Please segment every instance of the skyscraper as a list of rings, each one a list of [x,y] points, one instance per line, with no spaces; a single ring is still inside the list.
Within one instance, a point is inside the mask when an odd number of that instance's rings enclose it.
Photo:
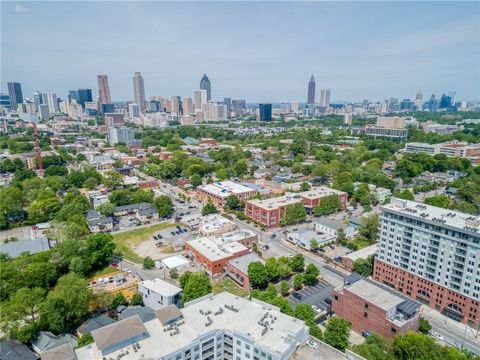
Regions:
[[[133,79],[134,97],[134,102],[139,105],[139,110],[141,113],[145,113],[145,97],[144,80],[141,74],[141,72],[135,72]]]
[[[171,99],[171,112],[174,113],[179,114],[181,110],[181,97],[179,96],[173,96]]]
[[[259,120],[262,121],[271,121],[272,119],[272,104],[259,104]]]
[[[208,95],[207,90],[203,89],[201,90],[197,90],[194,92],[194,96],[195,110],[201,110],[202,108],[202,104],[203,104],[207,103],[207,99]]]
[[[418,90],[416,96],[415,100],[415,104],[417,108],[417,110],[422,110],[423,98],[423,94],[422,90]]]
[[[72,90],[68,93],[72,99],[75,99],[77,103],[81,105],[83,109],[85,106],[85,102],[91,102],[92,100],[92,93],[91,89],[79,89],[77,90]]]
[[[0,108],[4,108],[9,109],[11,108],[10,99],[9,95],[4,93],[0,93]]]
[[[42,104],[43,104],[42,94],[38,91],[33,93],[33,100],[35,105],[36,111],[38,111],[40,110],[39,106]]]
[[[110,92],[109,84],[107,75],[98,75],[97,78],[99,93],[99,100],[101,104],[108,104],[112,103]]]
[[[320,102],[320,106],[325,107],[329,107],[330,105],[330,100],[331,90],[329,89],[321,89]]]
[[[21,86],[21,84],[17,82],[9,82],[7,83],[10,100],[11,109],[16,111],[18,106],[18,104],[23,103],[23,96]]]
[[[246,101],[244,100],[232,100],[232,108],[235,113],[236,116],[239,116],[244,114],[246,109]]]
[[[223,104],[226,106],[226,114],[227,118],[230,118],[231,108],[232,105],[231,98],[224,98]]]
[[[195,111],[195,109],[193,103],[192,98],[188,97],[186,98],[184,98],[182,102],[182,107],[183,113],[184,115],[188,115],[194,113]]]
[[[47,96],[47,102],[50,114],[54,114],[59,112],[58,101],[56,94],[52,93],[48,93]]]
[[[209,79],[206,74],[204,74],[200,82],[200,89],[202,90],[206,90],[207,92],[207,101],[210,101],[211,99],[211,83]]]
[[[315,80],[313,74],[312,74],[308,84],[308,91],[307,100],[307,104],[314,104],[315,102],[315,87],[316,85]]]

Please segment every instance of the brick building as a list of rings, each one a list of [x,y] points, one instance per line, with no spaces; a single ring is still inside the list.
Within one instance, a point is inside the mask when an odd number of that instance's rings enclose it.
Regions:
[[[337,195],[341,204],[341,208],[345,209],[347,205],[347,193],[322,186],[310,189],[312,190],[298,193],[291,193],[284,196],[261,200],[255,199],[246,201],[245,206],[245,214],[252,219],[261,223],[270,228],[279,226],[283,215],[288,206],[298,203],[303,203],[308,213],[313,212],[314,208],[320,205],[322,198],[332,195]]]
[[[248,265],[252,262],[260,262],[264,263],[264,260],[257,255],[253,253],[249,253],[249,254],[242,256],[236,258],[228,261],[226,271],[227,275],[240,285],[244,290],[249,291],[250,289],[250,283],[248,275]]]
[[[210,184],[205,185],[197,187],[197,195],[200,200],[204,202],[212,202],[215,206],[219,207],[223,207],[227,199],[230,195],[234,195],[238,197],[242,201],[243,201],[257,194],[257,190],[251,188],[231,181],[225,181],[221,182],[217,182]]]
[[[369,279],[364,278],[356,272],[345,278],[345,285],[340,288],[334,289],[333,293],[332,308],[336,315],[344,318],[350,322],[354,331],[361,334],[371,333],[373,332],[387,338],[392,338],[395,336],[403,334],[408,331],[418,331],[420,312],[420,304],[393,290],[386,286]]]

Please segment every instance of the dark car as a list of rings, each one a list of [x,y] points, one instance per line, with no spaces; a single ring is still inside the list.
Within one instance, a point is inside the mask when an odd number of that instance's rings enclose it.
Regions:
[[[272,239],[274,239],[276,236],[276,234],[273,234],[269,237]]]
[[[294,293],[293,296],[295,298],[298,300],[302,300],[303,297],[302,296],[300,293]]]
[[[158,238],[159,240],[163,238],[161,234],[158,234],[157,236],[157,240]]]
[[[155,235],[154,234],[153,239],[157,241],[158,239],[159,238]]]
[[[332,299],[330,296],[328,297],[324,300],[325,303],[331,306],[332,304]]]
[[[172,230],[171,235],[173,235],[174,237],[175,233],[174,230],[173,232]]]
[[[339,256],[335,257],[334,260],[338,262],[342,262],[343,261],[343,257]]]
[[[326,252],[324,248],[323,247],[319,249],[320,252],[325,253]]]

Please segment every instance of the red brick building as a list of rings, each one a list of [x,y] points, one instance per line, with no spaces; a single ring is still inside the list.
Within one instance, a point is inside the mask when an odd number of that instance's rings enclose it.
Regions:
[[[460,294],[438,284],[436,284],[421,277],[391,265],[376,258],[374,265],[373,279],[385,284],[406,295],[444,314],[448,312],[448,316],[468,324],[474,328],[480,326],[480,301],[474,299]]]
[[[260,262],[264,263],[264,260],[257,255],[253,253],[249,253],[249,254],[242,256],[236,258],[231,260],[226,264],[227,268],[226,271],[228,276],[240,285],[244,290],[249,291],[250,289],[250,283],[248,275],[248,265],[252,262]]]
[[[355,273],[345,279],[345,285],[333,291],[332,310],[339,316],[344,318],[350,322],[354,331],[361,334],[372,333],[376,333],[387,338],[391,338],[403,334],[408,331],[418,331],[420,312],[420,304],[391,289],[386,286],[363,277]]]
[[[246,201],[245,206],[245,214],[252,219],[261,223],[270,228],[279,226],[283,215],[288,206],[298,203],[303,203],[308,213],[311,213],[315,207],[320,205],[322,198],[332,195],[337,195],[339,199],[342,209],[345,209],[347,205],[347,193],[322,186],[307,191],[279,197],[260,200],[255,199]]]
[[[219,207],[223,207],[227,199],[230,195],[238,196],[239,200],[243,201],[257,194],[257,190],[248,187],[231,181],[223,181],[221,182],[215,182],[211,184],[204,185],[197,187],[197,195],[199,200],[205,202],[212,202],[215,206]]]
[[[147,181],[143,181],[138,183],[138,188],[143,189],[149,189],[158,187],[160,183],[158,180],[149,180]]]

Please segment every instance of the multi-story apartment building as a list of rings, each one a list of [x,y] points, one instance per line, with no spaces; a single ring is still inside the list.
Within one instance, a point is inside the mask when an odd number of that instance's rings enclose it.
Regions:
[[[448,156],[452,156],[470,159],[472,162],[476,162],[480,157],[480,144],[470,144],[466,142],[460,142],[456,140],[437,144],[420,143],[416,142],[406,143],[405,148],[405,152],[410,153],[414,153],[418,152],[425,153],[433,155],[440,154],[444,154]]]
[[[215,206],[222,207],[224,206],[227,199],[230,195],[234,195],[238,197],[242,201],[247,199],[257,194],[256,190],[234,182],[230,181],[223,181],[197,187],[197,192],[198,198],[202,201],[207,202],[211,201]]]
[[[110,358],[116,359],[120,355],[124,360],[137,359],[181,360],[192,359],[213,360],[220,359],[237,360],[241,359],[262,360],[282,360],[292,358],[296,350],[308,337],[308,328],[303,321],[281,313],[279,308],[255,299],[251,301],[225,292],[215,295],[209,295],[187,303],[180,311],[174,304],[155,311],[155,317],[144,322],[138,316],[132,316],[91,332],[94,343],[75,350],[78,360]]]
[[[339,199],[342,209],[345,209],[347,204],[347,194],[344,192],[329,188],[324,186],[320,186],[304,192],[296,193],[291,193],[284,196],[260,200],[255,199],[246,201],[245,206],[245,214],[249,217],[261,223],[270,228],[279,226],[283,215],[288,206],[298,203],[303,203],[308,213],[311,213],[315,207],[320,205],[322,198],[332,195],[337,195]]]
[[[403,334],[408,331],[418,331],[420,312],[420,304],[393,290],[386,286],[372,280],[363,277],[356,273],[354,273],[345,279],[345,283],[343,287],[338,288],[333,291],[332,309],[339,316],[343,317],[351,323],[352,329],[358,333],[363,334],[374,332],[382,336],[389,338]]]
[[[373,278],[441,312],[447,316],[473,326],[480,326],[480,217],[414,202],[394,198],[390,204],[381,207],[379,248],[374,267]]]

